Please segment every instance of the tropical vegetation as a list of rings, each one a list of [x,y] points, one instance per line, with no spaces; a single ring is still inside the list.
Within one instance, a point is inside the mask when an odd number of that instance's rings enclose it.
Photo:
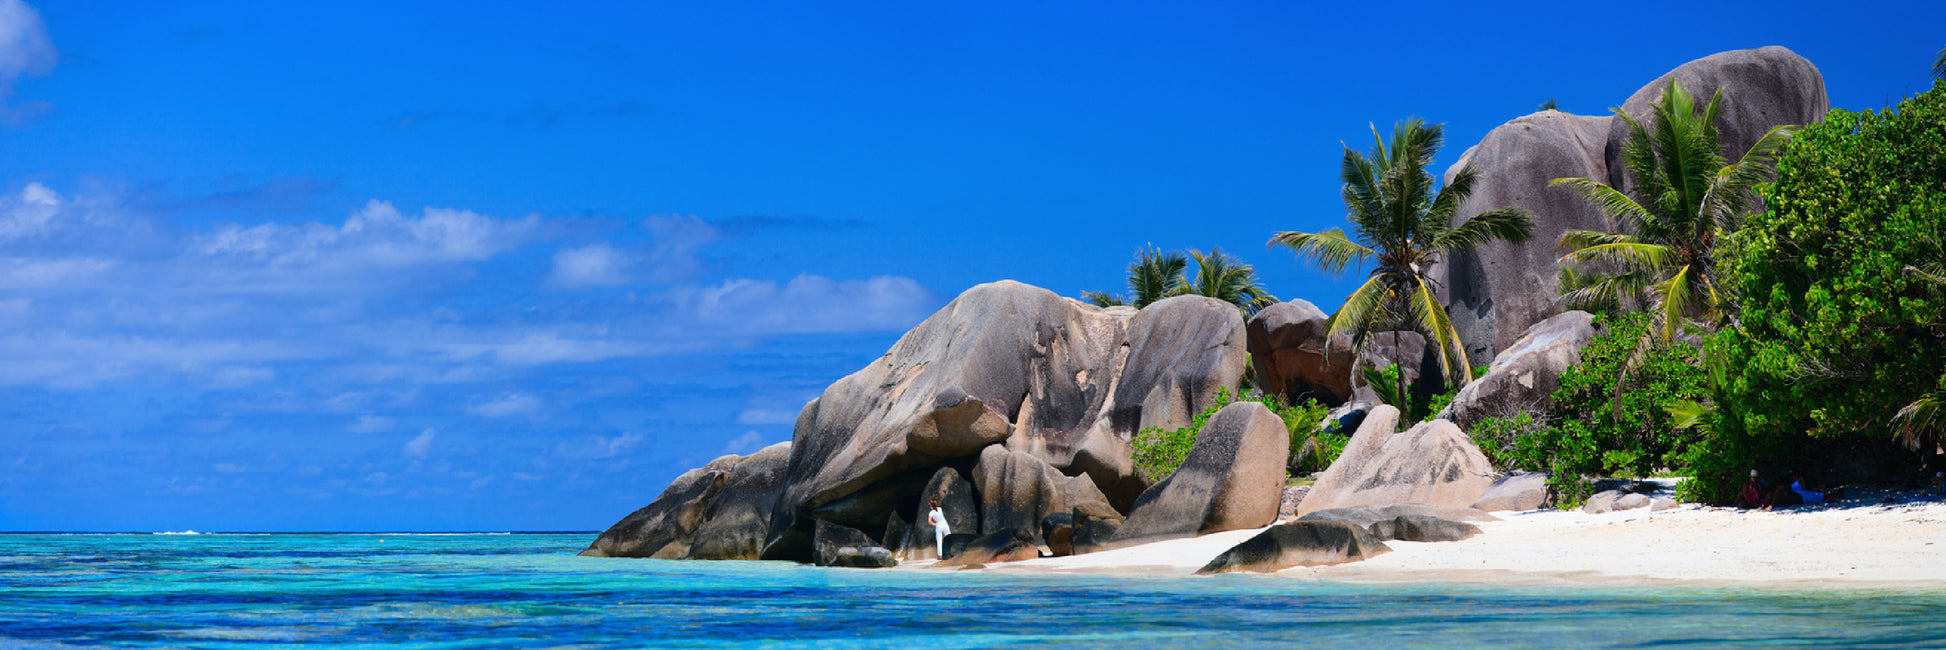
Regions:
[[[1441,257],[1494,241],[1522,242],[1530,238],[1534,225],[1526,212],[1513,207],[1486,212],[1459,223],[1453,223],[1460,204],[1470,195],[1478,177],[1471,165],[1456,172],[1451,182],[1436,190],[1429,169],[1443,141],[1443,128],[1412,117],[1396,124],[1389,144],[1374,127],[1372,152],[1364,155],[1346,146],[1341,165],[1342,195],[1353,234],[1339,228],[1313,233],[1283,230],[1272,237],[1269,245],[1287,247],[1328,274],[1341,274],[1348,265],[1371,263],[1369,277],[1327,321],[1330,336],[1350,335],[1360,347],[1373,332],[1405,330],[1420,332],[1436,350],[1442,375],[1451,385],[1462,385],[1473,380],[1472,368],[1458,335],[1437,295],[1429,271]]]
[[[1166,298],[1182,295],[1199,295],[1213,298],[1236,305],[1246,318],[1279,301],[1263,287],[1252,266],[1213,247],[1208,254],[1192,249],[1187,252],[1163,251],[1151,246],[1138,253],[1136,261],[1130,264],[1127,273],[1128,297],[1108,292],[1084,291],[1083,299],[1098,306],[1128,305],[1141,308]],[[1195,261],[1196,275],[1192,281],[1185,273],[1191,260]]]
[[[1293,462],[1286,470],[1294,474],[1321,471],[1337,458],[1349,437],[1342,433],[1325,429],[1323,425],[1329,408],[1309,399],[1300,405],[1290,405],[1275,397],[1258,394],[1239,399],[1227,389],[1219,389],[1218,394],[1209,406],[1195,416],[1188,427],[1170,430],[1153,427],[1143,429],[1132,438],[1133,456],[1138,471],[1151,483],[1158,482],[1174,473],[1185,459],[1207,421],[1223,408],[1240,401],[1256,401],[1279,416],[1288,432]],[[1304,457],[1298,453],[1311,442],[1314,452]]]

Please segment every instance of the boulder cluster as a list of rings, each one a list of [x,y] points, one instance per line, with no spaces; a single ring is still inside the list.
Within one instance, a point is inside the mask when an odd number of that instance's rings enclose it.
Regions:
[[[1173,297],[1139,309],[1093,306],[1010,280],[972,287],[910,331],[879,359],[830,386],[800,411],[791,440],[747,456],[724,456],[677,478],[659,497],[601,534],[581,555],[678,559],[768,559],[853,567],[881,567],[918,559],[965,566],[1089,552],[1229,530],[1265,530],[1210,562],[1201,572],[1267,571],[1361,560],[1388,551],[1385,541],[1453,541],[1474,535],[1488,511],[1536,509],[1549,504],[1545,474],[1498,474],[1465,431],[1487,418],[1546,409],[1560,377],[1599,331],[1592,315],[1557,308],[1555,243],[1567,229],[1617,229],[1567,189],[1546,186],[1557,177],[1588,177],[1627,187],[1618,158],[1628,131],[1616,116],[1582,117],[1549,110],[1523,117],[1493,130],[1454,166],[1475,165],[1481,176],[1460,217],[1516,205],[1535,215],[1538,229],[1526,244],[1495,243],[1444,261],[1433,271],[1472,360],[1491,364],[1436,417],[1400,430],[1402,414],[1364,384],[1359,369],[1396,365],[1417,400],[1443,389],[1435,351],[1415,332],[1376,332],[1356,347],[1349,336],[1329,336],[1325,312],[1302,299],[1269,306],[1246,322],[1234,305],[1200,296]],[[1816,121],[1829,107],[1817,68],[1785,48],[1769,47],[1720,54],[1688,63],[1636,92],[1620,110],[1640,118],[1672,78],[1704,97],[1721,89],[1728,98],[1721,128],[1726,155],[1734,157],[1774,125]],[[1291,447],[1287,424],[1257,401],[1231,403],[1208,419],[1179,469],[1153,484],[1135,467],[1130,440],[1144,428],[1182,429],[1224,390],[1235,392],[1248,369],[1258,390],[1292,404],[1312,400],[1336,407],[1326,424],[1353,433],[1339,457],[1306,489],[1285,489],[1286,472],[1317,449]],[[1590,502],[1591,509],[1650,506],[1648,496],[1619,490]],[[926,515],[936,501],[952,532],[940,544]]]

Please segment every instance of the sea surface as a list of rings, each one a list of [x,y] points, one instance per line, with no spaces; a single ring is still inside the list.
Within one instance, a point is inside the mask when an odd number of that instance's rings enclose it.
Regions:
[[[829,569],[771,562],[687,562],[574,557],[595,534],[394,534],[0,535],[0,647],[126,646],[211,648],[347,645],[417,648],[556,647],[867,647],[936,648],[1051,646],[1167,648],[1330,644],[1334,647],[1600,647],[1689,646],[1946,647],[1946,592],[1824,592],[1683,588],[1498,588],[1446,585],[1351,585],[1238,575],[1201,578]]]

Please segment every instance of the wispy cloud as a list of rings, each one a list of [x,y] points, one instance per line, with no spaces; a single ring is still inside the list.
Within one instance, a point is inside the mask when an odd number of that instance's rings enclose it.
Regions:
[[[542,401],[533,395],[522,393],[513,393],[491,401],[469,407],[468,411],[476,415],[493,418],[497,418],[534,413],[541,409],[543,405]]]
[[[21,76],[45,74],[53,69],[59,56],[37,11],[20,0],[0,0],[0,124],[19,125],[31,121],[52,111],[52,104],[41,100],[28,101],[17,106],[10,105],[15,83]]]
[[[404,455],[411,458],[423,459],[429,457],[436,434],[433,429],[428,428],[404,444],[403,451]],[[380,474],[379,482],[383,482],[383,474]]]
[[[737,424],[756,425],[795,424],[798,413],[789,411],[760,409],[748,409],[739,413],[736,419]]]
[[[756,431],[752,430],[732,440],[726,444],[721,453],[741,455],[749,454],[762,449],[768,444],[763,436]]]
[[[389,417],[368,415],[360,415],[351,424],[346,427],[347,431],[364,434],[388,432],[393,429],[395,425],[394,419]]]

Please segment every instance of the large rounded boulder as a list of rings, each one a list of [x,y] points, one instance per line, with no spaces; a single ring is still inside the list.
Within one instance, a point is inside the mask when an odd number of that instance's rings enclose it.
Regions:
[[[1171,297],[1141,310],[1101,309],[1017,282],[999,282],[971,288],[906,334],[884,356],[832,385],[800,412],[784,487],[771,517],[764,558],[809,561],[813,519],[874,531],[885,526],[891,513],[911,508],[938,467],[971,467],[993,444],[1034,458],[1067,476],[1086,476],[1118,511],[1131,506],[1147,485],[1133,465],[1127,440],[1143,427],[1184,425],[1223,389],[1235,390],[1246,357],[1243,321],[1233,305],[1198,296]]]
[[[1360,561],[1392,551],[1365,528],[1347,523],[1331,521],[1294,521],[1273,526],[1219,555],[1197,571],[1198,575],[1237,572],[1270,573],[1299,566],[1326,566]]]
[[[1331,508],[1413,503],[1464,508],[1482,496],[1496,477],[1483,453],[1460,428],[1444,420],[1425,421],[1401,433],[1395,430],[1399,415],[1397,409],[1383,404],[1375,408],[1347,444],[1340,456],[1319,478],[1297,509],[1300,515]]]
[[[748,456],[726,455],[678,477],[654,501],[627,516],[602,533],[579,555],[594,557],[636,557],[666,559],[757,559],[767,537],[769,517],[781,489],[791,443],[778,443]]]
[[[1289,433],[1279,417],[1257,402],[1238,402],[1221,409],[1206,422],[1180,468],[1144,493],[1109,545],[1115,546],[1264,526],[1276,521],[1283,493],[1286,459],[1289,453]]]
[[[1583,311],[1567,311],[1532,325],[1518,340],[1495,357],[1488,371],[1460,390],[1439,417],[1453,422],[1464,430],[1470,430],[1482,420],[1492,417],[1511,417],[1523,411],[1550,412],[1553,406],[1551,395],[1559,387],[1559,377],[1580,360],[1580,353],[1598,333],[1593,316]]]
[[[1267,394],[1275,395],[1290,404],[1300,404],[1309,398],[1335,407],[1350,399],[1352,394],[1352,366],[1356,350],[1349,336],[1330,337],[1326,328],[1327,314],[1310,302],[1301,299],[1282,302],[1261,310],[1247,322],[1248,347],[1256,378],[1256,385]]]
[[[1720,89],[1724,98],[1717,118],[1720,152],[1726,160],[1736,161],[1771,129],[1780,125],[1805,125],[1821,121],[1831,106],[1820,70],[1807,59],[1785,47],[1771,46],[1723,52],[1687,62],[1637,90],[1620,108],[1647,129],[1652,109],[1672,80],[1680,83],[1703,106]],[[1612,123],[1607,137],[1606,158],[1609,184],[1631,192],[1636,180],[1629,178],[1621,157],[1633,130],[1619,118]]]

